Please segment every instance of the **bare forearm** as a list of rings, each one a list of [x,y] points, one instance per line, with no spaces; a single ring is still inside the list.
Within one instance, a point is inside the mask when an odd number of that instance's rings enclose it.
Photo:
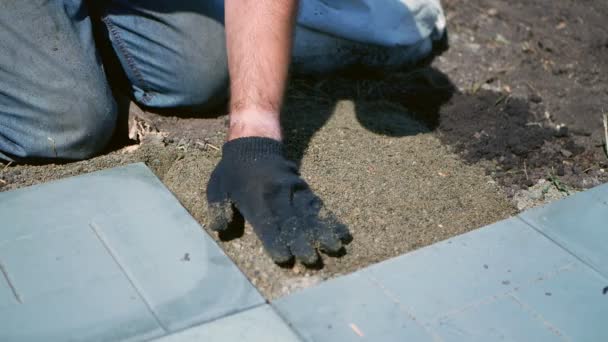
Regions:
[[[262,136],[281,140],[279,115],[289,67],[294,20],[297,9],[297,0],[225,0],[225,20],[229,70],[231,79],[230,125],[229,139],[247,136]]]

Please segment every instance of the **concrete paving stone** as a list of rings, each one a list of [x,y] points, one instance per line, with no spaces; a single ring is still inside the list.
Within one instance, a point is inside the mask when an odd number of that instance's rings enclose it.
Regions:
[[[128,183],[127,178],[131,178],[133,183],[146,182],[151,185],[154,181],[154,175],[146,171],[145,166],[136,164],[128,167],[122,167],[64,179],[7,192],[0,192],[0,217],[7,219],[1,222],[0,246],[8,242],[40,233],[47,233],[73,226],[87,227],[94,210],[103,211],[107,205],[109,209],[124,203],[129,203],[142,200],[137,193],[122,189],[116,185]],[[165,201],[167,196],[161,196]]]
[[[559,330],[565,339],[571,341],[608,341],[608,293],[604,294],[604,288],[608,286],[608,280],[582,263],[578,263],[572,268],[564,271],[550,278],[523,289],[513,294],[517,299],[535,312],[537,316],[551,326]]]
[[[159,338],[154,342],[180,342],[203,341],[240,342],[246,341],[251,342],[296,342],[301,341],[297,336],[281,318],[275,313],[271,307],[267,305],[262,306],[251,309],[207,323],[164,337]]]
[[[23,342],[54,341],[140,341],[159,336],[165,333],[136,291],[130,287],[127,279],[122,274],[114,278],[102,278],[75,286],[64,288],[53,293],[35,298],[24,297],[21,303],[0,308],[0,341]],[[42,278],[37,282],[45,282]]]
[[[138,322],[153,322],[141,331],[175,331],[263,304],[264,299],[237,268],[144,164],[135,164],[0,194],[0,215],[3,219],[0,235],[0,263],[3,269],[0,279],[0,316],[11,316],[11,320],[0,319],[0,332],[19,332],[7,328],[10,321],[22,330],[45,336],[45,331],[60,340],[74,335],[76,340],[80,338],[78,334],[96,324],[114,334],[110,340],[118,340],[131,336],[130,314]],[[23,311],[24,317],[11,313]],[[61,317],[75,317],[63,322]],[[25,313],[36,313],[27,319]],[[56,316],[55,312],[63,312],[63,316]]]
[[[199,323],[243,310],[264,303],[264,299],[216,244],[189,215],[174,212],[169,202],[163,210],[155,209],[163,215],[151,214],[150,208],[134,210],[129,217],[110,215],[94,218],[92,222],[101,239],[108,247],[116,260],[151,307],[164,327],[171,331],[179,330]]]
[[[558,332],[554,331],[541,320],[537,318],[515,299],[509,296],[504,296],[479,305],[470,307],[458,312],[454,312],[449,315],[440,318],[437,322],[433,324],[433,328],[444,342],[460,342],[464,341],[471,342],[504,341],[533,341],[537,342],[558,341],[564,341]]]
[[[433,337],[416,322],[410,318],[408,313],[371,281],[360,273],[356,273],[330,280],[319,285],[277,300],[272,303],[278,311],[298,333],[303,338],[307,341],[380,341],[386,342],[395,341],[432,341]]]
[[[91,232],[74,226],[64,226],[63,229],[26,236],[0,246],[0,261],[2,265],[1,283],[8,289],[9,298],[0,302],[0,341],[63,341],[69,338],[75,341],[85,341],[126,340],[157,336],[164,332],[123,273],[118,269],[112,259],[104,255],[105,251]]]
[[[587,190],[583,193],[585,193],[595,198],[601,200],[599,201],[607,205],[608,205],[608,182],[607,184],[603,184]]]
[[[517,218],[512,218],[430,246],[369,267],[361,272],[378,282],[420,322],[427,325],[436,323],[438,318],[447,314],[513,291],[555,271],[572,265],[578,260]]]
[[[87,227],[74,226],[46,234],[42,233],[27,238],[23,238],[0,246],[0,260],[4,266],[5,274],[9,276],[12,284],[22,302],[38,301],[40,297],[52,295],[71,288],[80,288],[86,285],[107,279],[126,279],[114,261],[108,256],[104,247]],[[131,286],[126,281],[125,286]]]
[[[608,198],[608,187],[602,186],[588,191],[576,194],[548,205],[530,210],[520,214],[521,218],[592,267],[608,278],[608,248],[606,248],[608,241],[608,205],[603,202],[602,198]]]

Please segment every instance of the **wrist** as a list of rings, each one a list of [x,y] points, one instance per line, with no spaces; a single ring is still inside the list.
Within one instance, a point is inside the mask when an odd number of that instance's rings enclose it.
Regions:
[[[240,111],[234,111],[230,113],[230,121],[227,140],[230,141],[240,138],[251,137],[260,137],[273,139],[278,141],[282,141],[282,133],[280,123],[279,113],[271,111],[247,110],[242,110]]]
[[[237,160],[243,162],[252,162],[271,159],[282,158],[284,155],[282,142],[270,138],[260,137],[246,137],[230,140],[224,144],[222,150],[223,156],[229,156],[230,159]]]

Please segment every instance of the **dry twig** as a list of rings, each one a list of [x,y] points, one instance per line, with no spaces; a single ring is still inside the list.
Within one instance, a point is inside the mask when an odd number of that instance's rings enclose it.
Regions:
[[[4,165],[3,172],[7,170],[9,166],[10,167],[13,163],[13,161],[9,161],[5,166]]]
[[[354,332],[354,333],[360,337],[364,337],[364,335],[362,331],[358,328],[358,326],[353,323],[352,322],[349,326]]]
[[[607,157],[608,157],[608,116],[605,112],[603,115],[604,134],[605,133],[604,151]]]

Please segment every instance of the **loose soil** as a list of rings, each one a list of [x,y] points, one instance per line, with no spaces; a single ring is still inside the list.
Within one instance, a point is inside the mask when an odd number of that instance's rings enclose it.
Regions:
[[[302,175],[330,209],[351,229],[354,239],[343,258],[326,257],[323,269],[306,269],[300,265],[290,268],[277,267],[266,255],[249,226],[240,235],[215,239],[267,298],[275,298],[327,279],[503,219],[521,210],[608,181],[608,159],[602,149],[603,131],[601,116],[604,105],[608,112],[608,32],[602,22],[608,15],[608,4],[604,1],[551,1],[445,0],[444,4],[448,18],[450,49],[430,63],[411,70],[382,75],[345,75],[312,79],[294,78],[290,84],[283,116],[289,156],[300,164]],[[118,138],[112,150],[90,160],[65,164],[0,166],[0,192],[109,167],[144,160],[198,221],[205,224],[204,190],[208,176],[221,156],[219,149],[225,137],[225,118],[219,110],[214,117],[164,116],[131,108],[132,137],[141,139],[140,144],[123,146]]]
[[[557,178],[570,189],[585,189],[608,181],[608,159],[604,148],[602,114],[608,112],[608,29],[603,23],[608,14],[608,2],[602,1],[546,0],[520,1],[444,1],[452,34],[450,51],[436,60],[435,66],[449,76],[459,91],[441,110],[441,121],[438,128],[438,135],[442,142],[451,146],[469,163],[480,163],[502,185],[509,196],[548,177]]]

